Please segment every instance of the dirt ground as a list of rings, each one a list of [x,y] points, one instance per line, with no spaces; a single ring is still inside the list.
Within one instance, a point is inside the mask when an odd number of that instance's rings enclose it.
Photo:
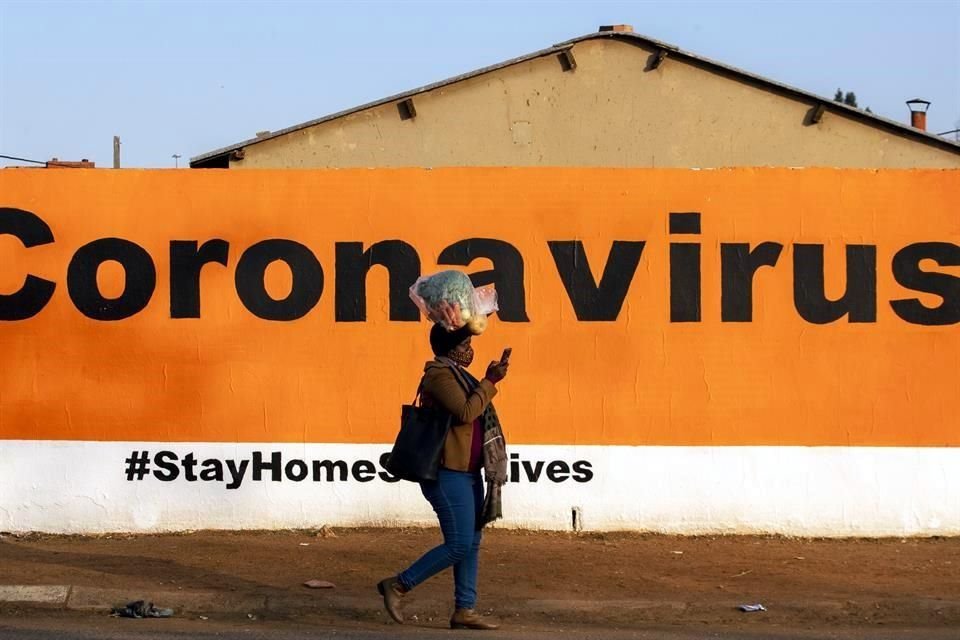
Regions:
[[[494,529],[487,532],[482,550],[480,577],[480,609],[525,623],[547,627],[565,624],[619,629],[701,625],[722,629],[755,629],[763,625],[808,630],[873,626],[877,628],[960,628],[960,539],[809,540],[772,537],[681,537],[627,534],[568,534],[520,532]],[[132,594],[177,589],[215,591],[231,595],[265,597],[281,604],[268,615],[289,620],[322,615],[329,623],[384,622],[373,584],[401,569],[441,539],[438,530],[350,530],[284,532],[199,532],[179,535],[77,537],[0,535],[0,584],[57,584],[125,589]],[[442,625],[452,606],[452,577],[448,571],[418,588],[407,600],[406,612],[427,624]],[[310,578],[335,582],[334,590],[308,590],[301,585]],[[737,604],[763,603],[769,611],[747,615],[736,610]],[[341,605],[321,609],[317,604],[335,597]]]

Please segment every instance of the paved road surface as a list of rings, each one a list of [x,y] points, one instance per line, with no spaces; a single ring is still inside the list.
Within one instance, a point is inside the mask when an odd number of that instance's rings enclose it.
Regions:
[[[636,631],[555,629],[551,630],[504,630],[488,633],[464,632],[385,625],[380,628],[324,629],[303,625],[278,624],[264,621],[247,625],[235,623],[153,620],[71,619],[54,616],[50,619],[32,617],[28,618],[0,619],[0,637],[4,640],[299,640],[383,640],[423,638],[430,639],[469,637],[487,637],[496,640],[812,640],[957,640],[957,630],[926,630],[892,629],[879,631],[875,628],[832,632],[809,632],[764,628],[753,631],[713,631],[706,629],[656,629]]]

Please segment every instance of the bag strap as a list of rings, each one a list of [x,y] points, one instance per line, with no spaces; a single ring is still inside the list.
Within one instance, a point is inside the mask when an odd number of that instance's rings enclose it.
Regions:
[[[423,401],[421,397],[424,385],[425,376],[422,377],[417,389],[415,396],[412,403],[413,406],[417,406],[418,400]]]

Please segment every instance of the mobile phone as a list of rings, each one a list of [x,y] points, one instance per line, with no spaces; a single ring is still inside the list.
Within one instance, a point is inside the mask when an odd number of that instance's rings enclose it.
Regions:
[[[508,347],[509,348],[504,349],[503,353],[501,357],[501,363],[508,363],[512,352],[512,348]]]

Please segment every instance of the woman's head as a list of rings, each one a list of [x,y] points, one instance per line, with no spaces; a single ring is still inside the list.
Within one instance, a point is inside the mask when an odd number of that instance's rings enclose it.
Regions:
[[[471,343],[472,336],[467,326],[451,332],[444,329],[440,324],[435,324],[432,328],[430,334],[430,344],[435,355],[439,357],[449,357],[462,366],[467,366],[472,362],[474,354]]]

